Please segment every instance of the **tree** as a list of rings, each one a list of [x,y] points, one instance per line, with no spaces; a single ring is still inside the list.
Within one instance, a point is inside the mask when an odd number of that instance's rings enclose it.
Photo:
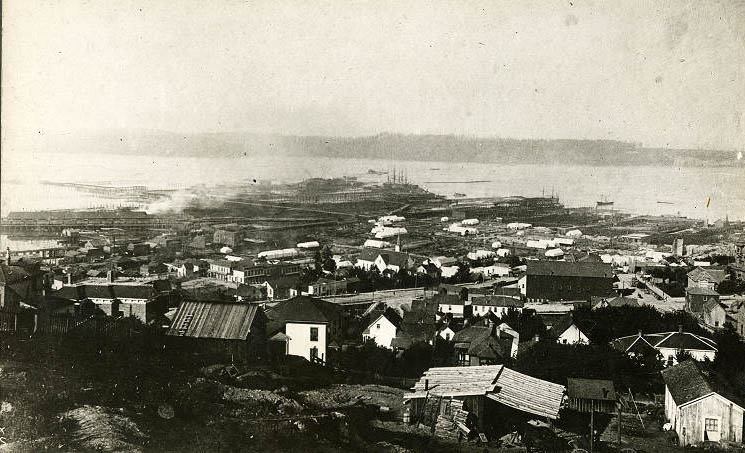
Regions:
[[[676,351],[675,360],[676,358],[677,363],[681,363],[687,360],[691,360],[693,358],[690,352],[687,351],[683,349],[680,349]]]
[[[323,267],[322,264],[323,264],[322,257],[320,251],[317,250],[314,254],[314,268],[316,272],[319,276],[321,272]]]
[[[451,279],[451,283],[466,283],[470,281],[471,275],[470,265],[466,262],[458,262],[457,267],[458,265],[458,270],[455,274]]]
[[[506,313],[502,315],[500,319],[518,332],[520,336],[520,341],[527,341],[532,339],[536,334],[540,336],[544,335],[546,332],[546,326],[536,314],[534,311],[526,311],[528,310],[519,311],[513,308],[509,308]]]
[[[329,246],[327,245],[320,251],[320,258],[321,266],[324,271],[330,272],[334,272],[336,269],[336,263],[333,258],[333,254]]]

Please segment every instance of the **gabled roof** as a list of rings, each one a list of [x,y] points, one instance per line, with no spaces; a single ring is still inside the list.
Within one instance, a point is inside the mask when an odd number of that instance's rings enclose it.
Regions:
[[[579,330],[586,334],[583,330],[575,321],[571,314],[567,314],[558,319],[551,327],[549,334],[553,337],[557,338],[573,325],[576,325]]]
[[[725,308],[719,301],[715,300],[708,300],[703,306],[703,310],[706,311],[711,311],[718,307],[723,309],[724,310]]]
[[[462,329],[454,335],[452,340],[455,344],[455,348],[466,349],[470,355],[491,359],[504,359],[511,357],[511,349],[513,338],[509,333],[503,332],[500,333],[501,337],[492,334],[492,327],[478,326],[471,326]]]
[[[662,370],[662,377],[676,405],[680,406],[708,395],[714,393],[714,389],[705,378],[694,362],[693,360],[686,360],[672,367]]]
[[[266,280],[266,283],[273,288],[277,289],[280,288],[294,288],[298,283],[300,279],[296,276],[285,276],[277,278]]]
[[[185,301],[180,304],[167,335],[176,336],[183,336],[195,338],[210,338],[230,340],[247,340],[258,314],[260,316],[261,309],[257,304],[211,301]]]
[[[376,260],[378,256],[381,252],[381,249],[373,248],[363,248],[357,258],[360,260],[372,262]]]
[[[390,251],[384,250],[386,251],[379,251],[379,254],[382,258],[384,262],[387,266],[393,265],[405,270],[408,266],[409,261],[409,257],[408,253],[402,252]]]
[[[693,281],[709,281],[715,283],[719,283],[724,280],[726,276],[726,272],[721,269],[704,269],[700,267],[697,267],[686,275]]]
[[[603,278],[613,278],[614,275],[610,264],[599,262],[577,262],[555,261],[528,261],[527,266],[527,272],[528,276],[532,275],[553,276],[590,277]]]
[[[278,322],[283,325],[287,322],[302,322],[317,323],[321,324],[330,322],[337,316],[341,309],[338,305],[324,300],[307,296],[297,296],[281,302],[266,311],[266,315],[274,322]]]
[[[19,266],[12,265],[8,265],[4,263],[0,263],[0,283],[11,284],[18,282],[30,276],[30,274],[23,267]]]
[[[616,395],[613,382],[609,380],[572,378],[567,378],[567,394],[569,398],[586,399],[612,401],[616,401]]]
[[[403,319],[396,310],[388,306],[385,310],[381,311],[377,310],[371,313],[371,314],[368,318],[370,322],[368,327],[377,321],[381,316],[386,318],[390,322],[398,329],[401,326]]]
[[[694,295],[715,296],[719,296],[718,292],[712,289],[708,288],[693,287],[689,287],[687,288],[686,289],[686,293],[690,295]]]
[[[480,296],[472,298],[472,305],[504,307],[524,308],[524,303],[522,300],[507,296],[497,295],[488,295],[486,296]]]
[[[455,294],[435,294],[432,298],[437,304],[460,305],[465,305],[465,301],[461,300],[459,296]]]

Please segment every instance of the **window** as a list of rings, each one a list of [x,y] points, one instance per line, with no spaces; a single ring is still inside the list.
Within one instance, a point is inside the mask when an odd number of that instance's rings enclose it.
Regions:
[[[310,330],[310,341],[318,341],[318,328],[316,327],[311,327]]]
[[[718,426],[718,419],[712,418],[705,418],[705,430],[708,432],[717,432],[719,431]]]
[[[450,333],[446,333],[445,335],[445,339],[449,341],[450,339]]]
[[[379,322],[376,326],[377,329],[380,329],[380,325]]]
[[[719,322],[717,321],[715,321],[715,327],[719,327]]]

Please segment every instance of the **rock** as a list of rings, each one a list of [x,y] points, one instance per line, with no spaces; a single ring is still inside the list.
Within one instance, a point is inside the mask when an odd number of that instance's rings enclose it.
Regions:
[[[3,401],[0,405],[0,414],[8,413],[12,412],[14,408],[13,407],[11,403]]]

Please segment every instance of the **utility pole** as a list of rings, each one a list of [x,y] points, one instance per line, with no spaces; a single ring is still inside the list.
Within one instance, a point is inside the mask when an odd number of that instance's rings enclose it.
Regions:
[[[590,424],[590,436],[589,453],[593,453],[594,439],[594,401],[591,409]]]
[[[618,449],[620,453],[621,447],[621,432],[622,412],[622,408],[620,403],[618,403]]]

